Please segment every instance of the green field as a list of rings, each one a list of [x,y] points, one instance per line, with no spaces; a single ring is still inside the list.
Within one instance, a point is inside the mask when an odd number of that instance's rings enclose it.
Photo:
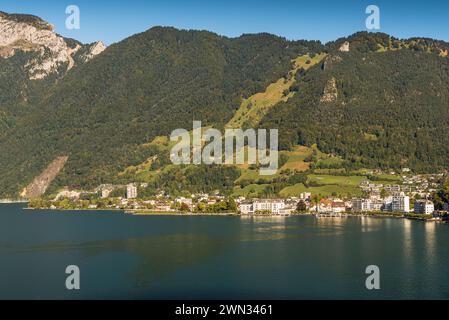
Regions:
[[[390,183],[399,183],[403,181],[402,177],[401,177],[398,175],[384,174],[380,174],[382,175],[376,175],[376,178],[383,181],[379,181],[387,184]],[[374,183],[377,183],[375,180]]]
[[[255,184],[251,184],[242,189],[239,187],[235,187],[234,189],[233,196],[237,197],[242,196],[250,198],[253,197],[258,197],[260,192],[262,192],[268,184],[260,184],[262,185]]]
[[[280,196],[285,197],[289,197],[294,196],[298,197],[300,193],[305,192],[309,192],[313,194],[320,195],[324,197],[329,197],[334,195],[339,196],[360,196],[362,193],[361,189],[355,186],[329,185],[325,185],[317,187],[311,187],[307,188],[302,184],[295,184],[297,185],[287,187],[280,191]]]
[[[308,182],[311,183],[323,185],[329,185],[350,186],[358,186],[364,181],[369,180],[365,177],[361,176],[343,176],[323,175],[312,174],[308,176]]]

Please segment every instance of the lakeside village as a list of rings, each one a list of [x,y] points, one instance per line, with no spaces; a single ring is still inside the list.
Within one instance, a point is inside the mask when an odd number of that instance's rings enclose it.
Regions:
[[[284,216],[296,214],[313,214],[319,217],[345,217],[353,215],[386,216],[400,217],[430,221],[449,221],[449,203],[438,203],[438,208],[434,205],[435,196],[441,187],[440,181],[444,174],[434,175],[403,175],[403,184],[381,184],[365,181],[359,184],[364,196],[359,198],[343,199],[332,197],[327,198],[308,192],[303,192],[294,197],[273,199],[248,199],[241,196],[236,198],[220,195],[217,191],[213,194],[193,194],[180,197],[172,197],[162,191],[153,198],[139,198],[138,188],[147,188],[147,183],[133,183],[125,186],[117,185],[102,185],[91,192],[68,190],[61,191],[52,199],[39,198],[30,200],[29,208],[40,209],[45,208],[59,210],[121,210],[131,214],[215,214],[267,215]]]

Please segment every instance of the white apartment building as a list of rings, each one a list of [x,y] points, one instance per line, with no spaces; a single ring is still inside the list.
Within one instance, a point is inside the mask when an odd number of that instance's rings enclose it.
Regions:
[[[261,211],[269,211],[274,214],[279,214],[281,210],[285,208],[285,204],[284,200],[276,199],[258,199],[254,201],[253,206],[254,212]]]
[[[384,206],[384,202],[378,199],[353,199],[352,204],[352,211],[357,212],[366,212],[381,211],[383,206]]]
[[[285,201],[280,199],[256,199],[251,201],[244,201],[239,204],[239,211],[243,214],[253,214],[258,212],[267,211],[273,214],[285,214],[286,210]]]
[[[242,201],[239,205],[238,207],[240,212],[243,214],[253,214],[254,212],[253,206],[253,202],[251,201]]]
[[[127,194],[126,192],[127,199],[133,199],[137,198],[137,187],[133,184],[128,184],[127,187]]]
[[[394,212],[410,212],[410,200],[409,196],[406,196],[405,193],[401,192],[402,193],[395,193],[392,198],[391,207],[391,211]]]

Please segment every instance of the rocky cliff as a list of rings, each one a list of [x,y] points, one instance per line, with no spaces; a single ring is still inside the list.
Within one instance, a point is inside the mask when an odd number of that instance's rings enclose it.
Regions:
[[[66,72],[75,66],[75,57],[78,53],[81,61],[88,61],[105,50],[104,44],[100,42],[88,45],[84,45],[74,40],[64,38],[55,33],[52,25],[37,17],[25,15],[8,14],[0,11],[0,59],[7,59],[13,56],[19,51],[29,52],[31,51],[37,54],[26,63],[25,67],[31,80],[42,79],[53,73]]]

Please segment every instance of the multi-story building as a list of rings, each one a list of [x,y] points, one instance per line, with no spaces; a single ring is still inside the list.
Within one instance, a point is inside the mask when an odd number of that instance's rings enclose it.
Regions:
[[[405,193],[401,192],[399,193],[395,193],[392,198],[391,207],[391,211],[394,212],[410,212],[410,201],[409,196],[406,196]]]
[[[387,211],[391,211],[392,197],[388,197],[384,200],[381,199],[376,197],[371,197],[373,198],[365,199],[353,199],[352,202],[352,211],[357,212],[379,212],[383,210]]]
[[[285,201],[281,199],[255,199],[253,200],[249,200],[243,201],[238,205],[239,211],[243,214],[253,214],[259,212],[269,212],[273,214],[285,214],[286,212],[293,211],[297,208],[291,207],[286,208]],[[286,209],[293,209],[291,210],[284,210]]]
[[[353,199],[352,204],[352,211],[357,212],[365,212],[372,211],[372,201],[369,199]]]
[[[254,201],[253,206],[254,212],[261,211],[268,211],[274,214],[279,214],[281,209],[284,209],[285,205],[285,204],[284,200],[280,199],[258,199]]]
[[[253,214],[254,212],[253,201],[245,200],[246,201],[242,201],[238,206],[239,211],[243,214]]]
[[[382,211],[382,210],[384,206],[384,202],[381,200],[371,200],[371,211],[378,212]]]
[[[414,207],[414,212],[418,214],[428,214],[426,215],[433,214],[435,210],[434,203],[428,200],[419,200],[415,202]]]
[[[126,192],[127,199],[133,199],[137,198],[137,186],[136,188],[135,184],[128,184],[127,187],[127,194]]]

